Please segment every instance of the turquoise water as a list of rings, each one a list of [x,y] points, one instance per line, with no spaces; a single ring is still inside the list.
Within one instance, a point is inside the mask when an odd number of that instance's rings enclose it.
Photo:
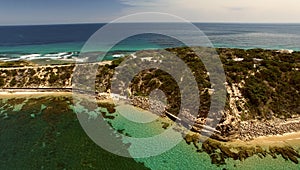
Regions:
[[[54,53],[67,52],[80,51],[83,45],[83,42],[67,42],[65,43],[58,43],[48,44],[32,45],[28,45],[10,46],[0,46],[0,51],[5,54],[5,53],[18,54],[31,54],[35,53],[44,54]]]
[[[65,43],[56,43],[50,44],[34,45],[30,45],[10,46],[0,46],[0,53],[5,54],[20,54],[18,55],[27,54],[32,54],[36,53],[41,54],[58,53],[65,52],[79,52],[83,46],[85,42],[69,42]],[[131,44],[120,44],[111,49],[111,51],[136,51],[146,49],[156,49],[163,48],[155,44],[146,43],[142,43],[140,42],[141,43]],[[98,51],[102,51],[104,50],[100,47],[101,48],[97,48]]]
[[[56,97],[44,95],[40,96],[26,96],[20,97],[9,96],[9,99],[4,96],[0,100],[0,170],[51,170],[82,169],[86,170],[103,169],[147,169],[141,164],[130,158],[126,158],[115,155],[97,146],[85,133],[80,125],[75,113],[70,108],[72,100],[69,96],[60,96]]]
[[[25,26],[0,27],[0,57],[3,56],[10,58],[18,57],[22,54],[42,54],[66,52],[80,52],[85,43],[94,33],[106,24],[76,24],[74,25]],[[214,47],[238,48],[245,49],[253,48],[276,49],[290,49],[298,51],[300,50],[300,24],[232,24],[210,23],[195,23],[194,25],[200,29],[207,37],[211,42]],[[182,43],[169,37],[155,34],[148,34],[144,34],[131,37],[124,41],[115,48],[111,51],[117,51],[121,53],[147,49],[157,49],[182,46]],[[184,26],[179,23],[170,23],[167,28],[171,28],[169,31],[173,32],[176,36],[182,36],[192,42],[195,42],[194,46],[199,46],[195,32],[186,32]],[[164,31],[166,28],[165,24],[148,23],[150,25],[144,24],[141,25],[144,27],[154,26],[157,31]],[[103,50],[103,46],[98,46],[96,50],[99,52]],[[124,31],[125,33],[127,31],[125,26]],[[123,27],[122,23],[119,27]],[[114,35],[112,32],[112,38]]]
[[[284,160],[280,155],[275,160],[270,155],[262,159],[257,156],[250,157],[243,161],[226,160],[226,165],[219,166],[212,164],[209,155],[203,152],[199,153],[193,145],[189,145],[183,140],[171,149],[159,155],[146,158],[137,158],[131,159],[118,156],[106,151],[91,141],[80,126],[75,114],[72,110],[74,106],[70,97],[63,96],[59,97],[44,96],[38,97],[26,96],[22,98],[1,99],[0,102],[0,169],[105,169],[143,169],[143,165],[151,169],[160,170],[183,170],[187,169],[191,170],[212,169],[264,169],[268,170],[279,169],[285,169],[292,170],[300,169],[300,165]],[[122,115],[126,112],[130,113],[134,112],[152,118],[156,116],[151,113],[131,107],[125,106],[119,106],[114,114],[107,114],[115,117],[112,119],[105,119],[112,125],[115,130],[132,137],[139,138],[155,136],[164,132],[163,123],[169,123],[171,128],[173,122],[166,118],[159,118],[151,122],[142,124],[130,121]],[[119,143],[127,144],[128,140],[121,138]],[[128,152],[133,155],[135,151],[129,146]],[[88,113],[92,116],[96,116],[94,110]],[[103,107],[96,110],[107,111]]]
[[[165,152],[160,155],[147,158],[136,158],[135,160],[138,162],[142,162],[147,167],[158,170],[163,169],[177,170],[188,169],[193,169],[197,170],[202,169],[261,169],[269,170],[278,169],[285,169],[294,170],[300,169],[300,165],[295,164],[289,161],[284,160],[280,155],[277,159],[273,159],[270,155],[262,159],[260,157],[256,156],[251,157],[243,161],[237,161],[230,159],[226,161],[226,165],[220,166],[215,165],[211,164],[211,160],[208,154],[204,153],[198,153],[193,145],[188,145],[183,139],[180,143],[170,150]],[[127,133],[134,137],[148,137],[156,135],[163,132],[164,130],[162,127],[162,122],[164,122],[172,124],[172,122],[166,118],[160,118],[150,123],[142,124],[138,124],[127,120],[126,118],[119,114],[115,112],[116,118],[110,121],[115,129],[120,129],[124,130],[123,133]],[[148,112],[137,109],[133,112],[140,112],[140,114],[153,114]],[[130,112],[130,109],[125,110]],[[130,149],[129,147],[129,152],[131,152]]]

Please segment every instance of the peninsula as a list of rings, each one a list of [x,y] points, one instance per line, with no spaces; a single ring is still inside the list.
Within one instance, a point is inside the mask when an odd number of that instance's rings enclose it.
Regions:
[[[226,159],[242,160],[255,155],[262,157],[270,155],[274,158],[281,155],[285,159],[298,164],[300,147],[299,143],[300,135],[300,74],[299,70],[300,64],[300,52],[254,49],[249,50],[220,48],[216,50],[223,64],[226,77],[225,87],[227,93],[225,107],[221,114],[221,119],[214,130],[209,125],[211,120],[206,118],[210,107],[210,100],[214,90],[210,81],[209,73],[201,61],[190,48],[180,47],[165,50],[176,55],[189,66],[198,85],[201,104],[197,116],[191,115],[187,112],[184,116],[185,122],[195,122],[188,131],[183,124],[178,124],[176,130],[180,131],[188,144],[193,144],[199,152],[206,152],[210,157],[213,163],[219,165],[225,164]],[[16,62],[0,62],[0,81],[1,95],[15,95],[19,92],[62,92],[71,93],[73,73],[76,68],[76,63],[50,65],[24,61]],[[149,70],[145,70],[136,75],[130,85],[130,97],[128,102],[137,107],[148,110],[155,105],[154,111],[164,110],[164,114],[159,116],[175,120],[180,108],[180,95],[178,87],[170,75],[154,68]],[[95,96],[102,106],[114,113],[114,105],[107,94],[111,93],[111,79],[115,73],[115,69],[123,61],[131,57],[139,57],[150,62],[157,62],[160,50],[137,51],[133,56],[131,55],[111,61],[92,63],[98,65],[95,86]],[[165,93],[168,103],[164,106],[160,103],[150,103],[149,94],[156,89],[160,89]],[[213,132],[212,136],[206,140],[204,136],[200,135],[202,131]],[[166,123],[161,126],[166,129],[170,126]],[[109,115],[104,115],[111,119]]]

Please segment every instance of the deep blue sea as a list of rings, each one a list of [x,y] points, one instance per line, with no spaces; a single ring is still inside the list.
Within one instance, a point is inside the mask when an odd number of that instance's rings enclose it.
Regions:
[[[43,56],[50,56],[55,57],[65,55],[72,55],[76,56],[88,39],[99,29],[106,24],[78,24],[74,25],[53,25],[31,26],[0,26],[0,58],[18,58],[25,55],[32,54],[36,57]],[[297,51],[300,51],[300,24],[244,24],[198,23],[194,23],[200,30],[204,32],[215,48],[216,47],[241,48],[244,49],[254,48],[273,49],[289,49]],[[152,49],[182,46],[182,43],[168,37],[155,34],[143,34],[145,35],[135,36],[128,39],[119,44],[114,50],[119,53],[123,53],[146,49]],[[185,38],[190,39],[194,39],[194,34],[189,32],[185,32],[185,29],[177,24],[173,23],[171,31],[186,36]],[[160,24],[156,24],[157,30],[166,28],[164,27],[160,28]],[[101,46],[98,50],[101,51]]]

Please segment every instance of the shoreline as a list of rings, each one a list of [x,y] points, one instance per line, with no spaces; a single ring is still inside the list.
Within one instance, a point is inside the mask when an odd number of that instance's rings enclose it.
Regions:
[[[64,91],[58,92],[55,91],[51,92],[49,91],[45,92],[47,91],[42,92],[34,91],[28,92],[30,91],[25,92],[24,90],[24,92],[18,91],[20,92],[15,92],[11,93],[11,92],[0,91],[0,93],[1,99],[3,95],[6,98],[15,98],[16,96],[18,97],[35,96],[49,96],[47,95],[56,96],[67,95],[71,95],[71,92],[62,92]]]
[[[261,136],[253,139],[254,140],[248,141],[245,142],[248,143],[246,142],[260,144],[263,144],[259,142],[262,141],[270,143],[283,143],[281,144],[288,142],[288,141],[292,141],[296,140],[298,145],[300,146],[300,131],[296,132],[285,133],[281,135],[280,134],[276,135]],[[236,142],[234,141],[233,141],[231,142]]]
[[[257,143],[254,141],[268,141],[269,143],[276,142],[290,141],[297,140],[300,147],[300,131],[295,131],[297,132],[290,132],[281,134],[273,135],[267,135],[255,137],[249,140],[234,139],[229,141],[225,141],[224,143],[238,143],[242,142],[247,143]],[[19,97],[34,96],[49,96],[47,95],[56,96],[72,96],[73,92],[71,91],[26,91],[14,91],[13,93],[6,91],[0,91],[0,96],[5,96],[5,98],[9,97],[13,98],[17,96]],[[96,97],[97,101],[97,103],[103,103],[114,104],[113,99],[109,98],[109,93],[100,93],[102,94]],[[142,108],[134,106],[138,109],[140,109],[145,110]],[[291,122],[296,122],[295,121],[295,120],[291,120]],[[291,123],[289,122],[284,123],[286,124]],[[194,133],[198,133],[196,132],[191,132]]]
[[[230,158],[234,160],[238,160],[242,161],[248,158],[255,156],[262,158],[270,156],[274,159],[278,157],[278,156],[282,156],[285,160],[289,160],[294,163],[298,165],[300,156],[299,154],[300,150],[300,131],[291,133],[285,133],[281,135],[274,135],[262,136],[248,140],[242,140],[238,139],[227,141],[218,140],[210,137],[201,136],[198,132],[193,132],[187,129],[183,126],[181,124],[177,124],[173,129],[178,132],[182,134],[183,140],[187,145],[194,144],[195,152],[206,153],[210,157],[211,163],[218,166],[226,164],[226,161]],[[59,97],[70,97],[74,96],[72,92],[17,92],[13,93],[5,92],[0,92],[0,96],[3,100],[10,99],[14,99],[30,97],[52,97],[50,96]],[[99,107],[107,108],[109,114],[115,112],[115,105],[113,99],[109,97],[108,93],[103,93],[96,97],[96,101]],[[167,117],[160,116],[162,122],[168,124],[166,127],[164,124],[160,128],[166,129],[170,126],[167,122],[172,120]],[[135,108],[144,110],[143,108],[136,107]],[[108,118],[111,116],[104,115]]]

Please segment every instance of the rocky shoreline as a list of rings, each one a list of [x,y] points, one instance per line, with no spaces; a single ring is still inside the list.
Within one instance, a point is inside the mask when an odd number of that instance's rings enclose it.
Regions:
[[[273,121],[253,121],[241,122],[239,134],[241,138],[226,140],[220,140],[220,138],[209,138],[200,135],[200,133],[194,130],[190,131],[178,124],[175,129],[181,133],[187,144],[193,144],[198,152],[200,153],[204,152],[208,154],[213,164],[220,165],[225,165],[227,159],[239,160],[242,161],[248,158],[256,155],[262,158],[269,156],[275,159],[276,158],[281,157],[298,165],[300,156],[299,153],[300,149],[300,145],[291,145],[283,141],[277,142],[260,142],[256,139],[263,136],[283,134],[288,132],[295,131],[299,128],[299,118],[293,118],[293,120],[286,120],[276,119]],[[115,113],[115,104],[108,93],[101,93],[96,97],[99,107],[107,108],[109,113]],[[141,97],[137,97],[127,101],[137,106],[140,105],[144,110],[151,108],[151,103],[155,106],[159,105],[157,112],[160,112],[164,109],[162,103],[158,102],[150,102],[145,98]],[[109,114],[101,113],[105,118],[112,119],[115,118]],[[170,127],[169,124],[162,124],[162,128],[166,129]],[[197,122],[195,127],[202,123]],[[163,117],[167,115],[159,115]],[[212,137],[216,135],[215,133]],[[251,138],[246,136],[251,136]]]
[[[202,136],[206,130],[207,131],[214,132],[208,128],[203,126],[206,120],[202,118],[200,119],[195,119],[195,123],[190,130],[186,129],[182,125],[178,124],[173,129],[181,133],[187,144],[193,144],[198,152],[200,153],[204,152],[208,154],[211,159],[211,163],[219,166],[226,164],[226,160],[230,158],[230,159],[243,161],[244,160],[255,155],[261,158],[269,156],[275,159],[281,156],[283,159],[291,161],[296,164],[299,164],[300,153],[299,155],[300,146],[292,146],[282,141],[281,143],[276,142],[266,143],[260,143],[255,140],[259,137],[266,137],[270,135],[283,135],[287,133],[300,131],[300,125],[299,118],[294,118],[291,120],[287,120],[275,119],[271,121],[263,121],[253,120],[240,122],[239,126],[235,132],[235,134],[230,137],[225,137],[216,131],[210,136]],[[148,98],[137,96],[129,99],[127,102],[136,107],[153,112],[163,117],[167,116],[164,111],[165,106],[162,102],[151,100]],[[166,129],[170,126],[163,123],[162,128]],[[190,120],[192,115],[187,114],[185,117]]]
[[[282,135],[286,133],[296,132],[300,132],[300,120],[299,116],[298,118],[294,117],[296,118],[285,120],[283,120],[275,118],[274,120],[268,121],[261,121],[255,120],[245,121],[241,122],[240,127],[239,139],[242,140],[250,140],[261,136],[278,135]]]
[[[274,120],[261,120],[237,121],[239,120],[233,121],[233,116],[229,116],[225,122],[218,124],[216,129],[210,128],[207,126],[207,118],[196,118],[191,115],[187,112],[184,112],[183,118],[185,119],[185,122],[192,122],[193,124],[191,128],[190,127],[191,131],[201,134],[207,133],[212,136],[212,138],[222,141],[229,141],[237,139],[244,141],[248,141],[258,137],[273,135],[282,135],[287,133],[296,132],[300,132],[300,117],[295,117],[291,119],[284,120],[277,118],[272,119]],[[167,116],[165,112],[165,106],[162,102],[151,100],[145,97],[135,96],[130,99],[128,103],[139,108],[150,111],[163,117]]]
[[[197,152],[205,152],[210,156],[212,164],[221,165],[226,164],[226,159],[230,158],[234,160],[238,160],[242,161],[246,159],[255,155],[261,158],[268,156],[268,155],[275,159],[279,156],[282,156],[285,160],[289,160],[298,165],[300,156],[299,151],[299,146],[292,146],[287,144],[267,143],[269,144],[259,143],[246,143],[242,141],[237,143],[238,142],[222,142],[212,139],[208,138],[203,140],[199,134],[193,133],[186,133],[184,137],[188,145],[189,144],[193,143],[197,150]],[[201,140],[205,141],[201,144],[198,144]]]
[[[299,155],[300,147],[298,146],[292,146],[288,144],[278,144],[277,142],[267,143],[256,143],[255,140],[259,137],[263,137],[281,135],[292,132],[300,132],[300,118],[296,118],[285,120],[275,118],[272,120],[264,121],[252,120],[239,122],[237,121],[235,129],[231,131],[232,134],[228,138],[228,134],[223,137],[221,132],[210,130],[204,127],[206,119],[202,118],[194,119],[188,113],[185,118],[195,121],[190,131],[179,125],[175,130],[181,132],[187,144],[193,144],[197,150],[197,152],[205,152],[210,156],[212,164],[221,165],[226,164],[226,160],[230,158],[234,160],[238,160],[242,161],[255,155],[261,158],[268,156],[268,155],[275,159],[279,156],[283,157],[285,160],[289,160],[296,164],[299,164],[300,153]],[[158,106],[156,111],[160,113],[163,109],[163,105],[161,103],[152,101],[147,98],[141,97],[133,97],[130,101],[131,104],[137,107],[147,110],[152,109],[151,104],[156,104],[153,106]],[[232,128],[232,121],[226,120],[227,124],[218,125],[218,127],[225,127],[230,125]],[[202,136],[206,130],[209,135],[213,135],[209,138]],[[249,141],[254,143],[247,144]],[[165,114],[160,116],[166,116]],[[233,117],[229,117],[230,120]],[[237,143],[236,141],[241,141]]]

